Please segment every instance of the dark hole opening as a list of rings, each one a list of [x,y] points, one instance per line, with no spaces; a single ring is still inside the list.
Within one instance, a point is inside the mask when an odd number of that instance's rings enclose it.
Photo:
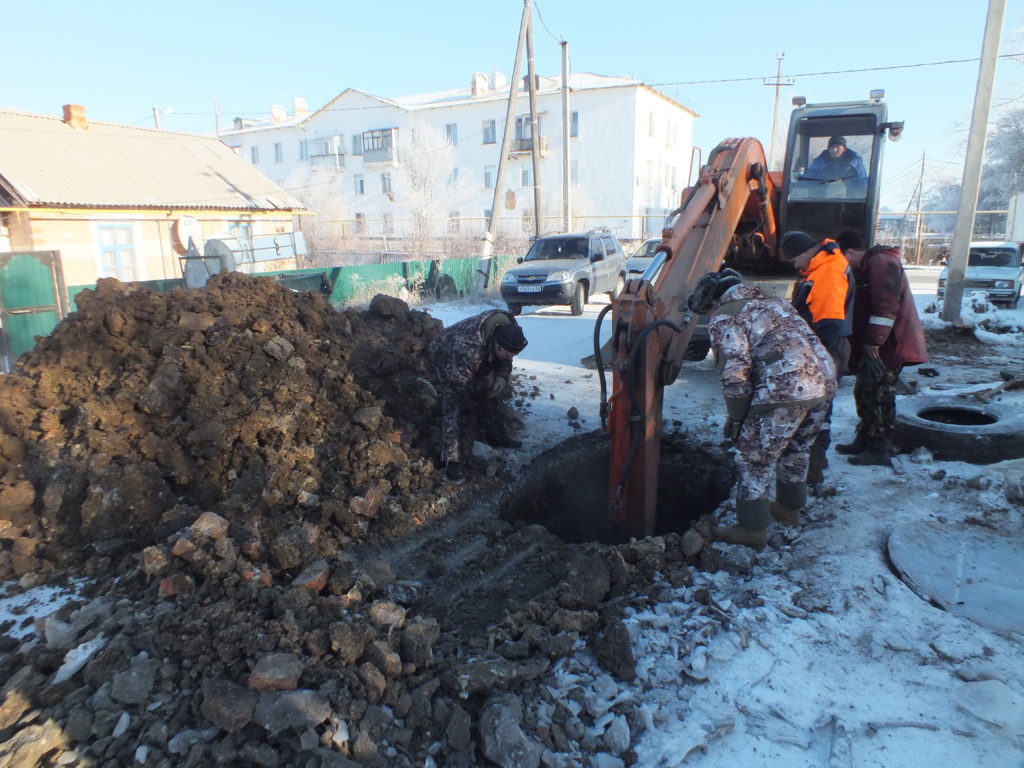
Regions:
[[[554,535],[568,543],[598,542],[604,544],[619,544],[630,540],[625,524],[612,523],[608,518],[608,484],[609,442],[604,434],[592,433],[571,439],[540,455],[523,471],[524,481],[512,494],[502,510],[502,517],[508,520],[542,525]],[[735,469],[731,456],[727,453],[689,442],[683,435],[663,436],[659,472],[656,534],[685,532],[693,521],[712,511],[728,497],[735,482]]]
[[[945,424],[975,426],[992,424],[996,422],[996,418],[986,413],[979,411],[954,408],[932,408],[919,411],[920,418],[931,421]]]

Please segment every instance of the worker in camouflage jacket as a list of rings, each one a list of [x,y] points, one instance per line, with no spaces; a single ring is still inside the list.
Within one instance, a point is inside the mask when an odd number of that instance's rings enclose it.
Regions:
[[[730,269],[702,276],[688,300],[688,307],[693,313],[710,315],[708,326],[727,409],[725,436],[735,444],[738,475],[736,495],[737,526],[715,530],[717,539],[760,549],[767,544],[767,529],[772,517],[785,525],[796,525],[807,497],[807,474],[810,448],[823,424],[836,389],[836,368],[828,350],[788,301],[767,297],[759,287],[744,284],[740,275]],[[775,501],[771,501],[771,480],[775,478]]]
[[[527,343],[521,328],[510,314],[501,310],[492,310],[460,321],[447,328],[431,344],[431,358],[440,383],[442,411],[442,439],[441,458],[449,479],[460,480],[465,476],[465,464],[472,442],[469,432],[473,426],[478,427],[484,442],[499,448],[518,448],[522,443],[511,438],[499,409],[500,400],[511,393],[510,380],[513,357],[524,349]]]

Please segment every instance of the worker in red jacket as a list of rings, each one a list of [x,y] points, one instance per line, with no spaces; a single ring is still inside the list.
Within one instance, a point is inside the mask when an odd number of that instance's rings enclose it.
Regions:
[[[856,289],[851,340],[850,371],[856,371],[854,394],[859,423],[852,443],[835,445],[836,452],[849,455],[851,464],[891,466],[892,438],[895,425],[895,399],[897,382],[904,366],[925,363],[928,358],[924,332],[898,250],[893,246],[877,245],[865,250],[863,240],[857,232],[841,233],[837,239],[854,273]]]

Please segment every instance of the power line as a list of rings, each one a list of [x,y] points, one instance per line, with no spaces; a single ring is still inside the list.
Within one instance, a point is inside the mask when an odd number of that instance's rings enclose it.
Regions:
[[[893,70],[937,66],[981,61],[979,57],[901,65],[897,65],[852,69],[802,73],[787,75],[787,77],[811,77],[831,75]],[[736,78],[656,83],[648,83],[653,87],[725,83],[763,80],[768,76],[756,76]],[[998,58],[1011,58],[1024,56],[1021,52],[1012,54],[1003,54]]]

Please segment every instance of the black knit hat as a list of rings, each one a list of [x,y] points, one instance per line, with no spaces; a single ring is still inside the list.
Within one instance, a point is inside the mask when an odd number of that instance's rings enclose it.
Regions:
[[[496,344],[506,350],[516,354],[522,351],[527,345],[527,341],[521,327],[517,324],[506,323],[497,326],[493,333],[493,338]]]
[[[838,135],[834,135],[829,139],[828,146],[840,145],[846,148],[847,144],[845,137]]]
[[[687,307],[692,312],[704,314],[710,310],[714,302],[718,299],[730,288],[742,283],[742,276],[730,267],[718,272],[708,272],[699,279],[687,301]]]
[[[784,260],[791,261],[812,247],[816,246],[819,243],[809,235],[801,231],[791,231],[785,233],[779,241],[779,249]]]

